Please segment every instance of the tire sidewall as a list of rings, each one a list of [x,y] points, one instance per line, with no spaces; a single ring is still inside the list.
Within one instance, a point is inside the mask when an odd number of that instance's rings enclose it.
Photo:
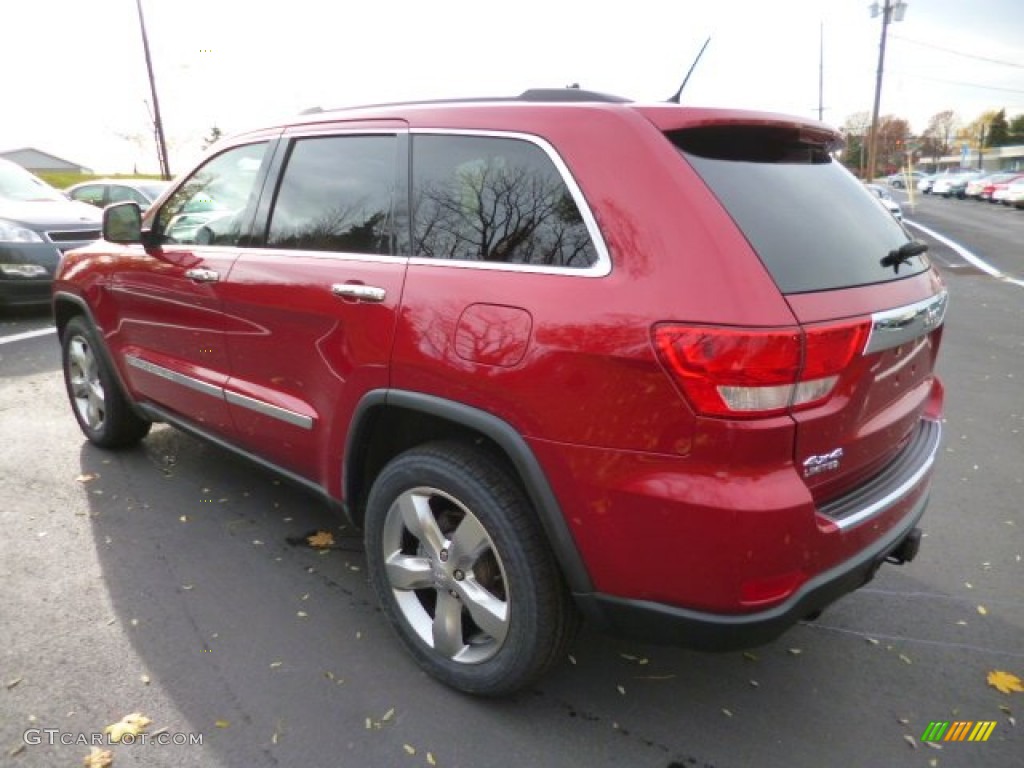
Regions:
[[[538,655],[544,655],[548,643],[542,594],[552,586],[543,582],[547,577],[556,579],[550,563],[536,563],[522,547],[521,534],[509,521],[507,505],[496,500],[494,493],[477,478],[463,475],[439,454],[413,451],[399,457],[386,467],[374,485],[368,500],[365,531],[368,564],[371,580],[383,610],[402,642],[423,667],[443,682],[459,690],[484,695],[500,695],[518,689],[532,676]],[[450,494],[474,514],[488,533],[505,571],[509,616],[509,630],[502,646],[494,656],[478,664],[459,663],[442,657],[425,644],[407,622],[396,601],[385,571],[382,541],[384,524],[388,511],[397,498],[407,491],[424,486],[432,487]],[[546,620],[555,623],[558,619],[553,616]]]

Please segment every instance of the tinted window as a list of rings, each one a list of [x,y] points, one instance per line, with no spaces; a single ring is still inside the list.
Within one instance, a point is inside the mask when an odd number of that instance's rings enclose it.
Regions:
[[[334,137],[298,139],[292,147],[275,200],[266,241],[268,246],[279,248],[378,254],[391,253],[390,232],[396,173],[397,138],[393,136],[340,136]]]
[[[132,188],[120,185],[111,185],[109,188],[109,203],[128,201],[133,201],[144,207],[150,202],[140,193]]]
[[[819,291],[883,282],[922,272],[929,265],[924,257],[914,257],[899,267],[899,272],[879,264],[882,258],[911,239],[904,229],[860,182],[831,157],[826,146],[792,129],[744,126],[716,126],[675,132],[668,135],[728,211],[765,264],[783,293]]]
[[[598,257],[578,208],[559,171],[541,148],[525,140],[490,137],[446,136],[415,136],[413,140],[413,254],[420,257],[585,268],[595,263]]]
[[[233,246],[237,244],[242,233],[244,214],[255,191],[255,184],[267,147],[266,142],[233,148],[216,156],[202,166],[177,188],[161,208],[157,221],[157,229],[162,243],[192,243]]]

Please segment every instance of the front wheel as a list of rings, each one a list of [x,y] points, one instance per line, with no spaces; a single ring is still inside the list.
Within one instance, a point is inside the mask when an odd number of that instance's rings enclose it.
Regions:
[[[85,436],[96,445],[106,448],[119,448],[135,444],[149,432],[152,423],[135,414],[100,348],[94,331],[83,317],[79,316],[69,320],[62,337],[62,360],[66,388],[73,412]]]
[[[464,443],[427,443],[398,456],[383,469],[373,486],[368,502],[365,535],[370,578],[392,626],[423,669],[447,685],[469,693],[492,696],[513,693],[538,678],[565,650],[576,628],[576,616],[560,574],[523,491],[492,455]]]

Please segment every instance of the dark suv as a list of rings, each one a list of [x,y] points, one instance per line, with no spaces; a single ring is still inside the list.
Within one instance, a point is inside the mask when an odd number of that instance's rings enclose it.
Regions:
[[[319,492],[363,528],[371,580],[399,637],[426,670],[456,689],[494,695],[521,688],[563,655],[581,613],[604,627],[644,640],[722,651],[764,643],[870,579],[880,564],[914,557],[940,433],[942,387],[934,372],[947,296],[923,249],[832,156],[840,137],[826,125],[774,114],[650,105],[575,90],[527,92],[518,98],[377,106],[315,114],[223,142],[143,218],[133,202],[106,208],[102,242],[67,255],[55,285],[54,304],[71,407],[87,438],[103,447],[131,446],[159,420],[226,446]]]

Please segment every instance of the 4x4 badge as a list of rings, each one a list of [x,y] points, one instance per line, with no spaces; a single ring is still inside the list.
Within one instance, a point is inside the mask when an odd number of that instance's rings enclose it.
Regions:
[[[828,453],[817,455],[813,455],[804,460],[803,465],[803,476],[806,478],[825,472],[839,470],[840,462],[844,454],[843,448],[838,448]]]

